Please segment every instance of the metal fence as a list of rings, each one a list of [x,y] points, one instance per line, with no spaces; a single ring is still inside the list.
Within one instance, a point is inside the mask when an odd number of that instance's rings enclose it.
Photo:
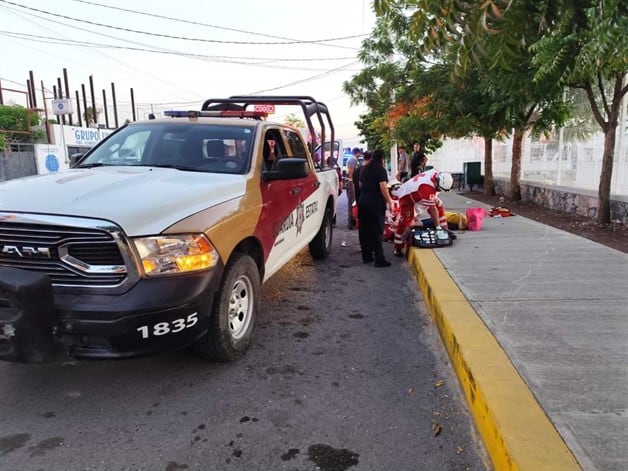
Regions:
[[[603,149],[604,145],[602,133],[598,133],[592,138],[586,141],[561,142],[557,141],[540,141],[529,138],[524,142],[521,171],[521,179],[525,181],[591,191],[597,191],[601,174]],[[624,145],[617,146],[614,156],[611,186],[611,194],[628,196],[628,146],[627,136],[619,142]],[[493,173],[495,177],[510,178],[512,149],[511,142],[494,144]]]
[[[0,153],[0,181],[37,174],[37,170],[34,146],[33,144],[10,144],[10,150]]]
[[[539,139],[528,135],[523,142],[521,170],[521,181],[569,188],[575,191],[580,190],[597,192],[599,186],[602,164],[604,137],[602,133],[597,133],[584,141],[553,139]],[[461,174],[464,170],[464,164],[470,162],[480,162],[484,175],[484,142],[479,137],[455,140],[445,140],[443,147],[428,156],[428,164],[445,171]],[[628,130],[623,135],[617,134],[617,144],[614,155],[611,188],[612,195],[628,197]],[[493,141],[493,177],[510,180],[512,162],[512,138],[502,142]]]
[[[573,107],[572,115],[564,127],[547,136],[536,136],[527,135],[523,142],[521,169],[521,181],[568,188],[576,191],[581,190],[597,192],[601,175],[604,144],[604,137],[592,114],[587,95],[582,91],[569,89],[566,95]],[[471,138],[455,140],[445,140],[443,147],[429,156],[428,163],[440,169],[457,173],[462,172],[464,162],[481,162],[483,174],[484,152],[484,143],[482,139]],[[611,186],[611,195],[628,197],[628,97],[623,98],[616,135]],[[512,164],[512,137],[502,142],[493,141],[493,177],[509,180]]]

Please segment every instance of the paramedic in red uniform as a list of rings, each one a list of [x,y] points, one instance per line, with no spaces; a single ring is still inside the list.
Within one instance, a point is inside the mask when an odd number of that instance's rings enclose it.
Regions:
[[[402,249],[406,246],[405,234],[407,229],[412,225],[414,218],[414,210],[415,202],[425,207],[437,229],[448,229],[444,206],[438,196],[438,191],[450,191],[453,181],[451,174],[432,169],[416,175],[399,187],[393,194],[399,198],[399,219],[395,233],[394,246],[394,256],[403,256]]]

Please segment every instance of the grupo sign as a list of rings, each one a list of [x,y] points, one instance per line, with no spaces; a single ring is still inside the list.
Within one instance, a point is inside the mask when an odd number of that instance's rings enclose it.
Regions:
[[[111,130],[79,127],[66,127],[62,130],[64,131],[65,144],[72,146],[88,146],[90,147],[95,145],[112,132]]]

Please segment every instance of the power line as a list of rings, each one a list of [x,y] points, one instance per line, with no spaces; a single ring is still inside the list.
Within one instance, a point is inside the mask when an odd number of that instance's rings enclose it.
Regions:
[[[329,70],[319,74],[272,88],[260,91],[254,92],[255,95],[266,91],[277,90],[298,84],[310,82],[334,73],[340,72],[348,69],[360,63],[358,62],[352,62],[336,69]],[[156,105],[176,105],[195,104],[200,102],[204,99],[185,102],[163,103],[152,103]],[[56,21],[39,17],[36,15],[31,15],[39,18],[66,26],[66,24]],[[94,33],[114,39],[113,37],[99,33]],[[86,31],[82,28],[76,27],[74,28]],[[133,43],[133,41],[127,41]],[[170,51],[168,52],[172,53],[174,52]]]
[[[261,33],[233,28],[220,26],[194,21],[165,16],[152,13],[112,6],[85,0],[70,0],[78,3],[82,3],[115,10],[128,12],[146,16],[194,25],[218,29],[222,30],[258,36],[291,41],[299,41],[292,38]],[[357,48],[332,44],[319,44],[323,46],[351,49],[354,50]],[[360,34],[361,37],[368,36],[365,34]]]
[[[162,50],[156,50],[124,46],[106,45],[94,43],[87,43],[71,40],[59,40],[55,38],[47,38],[51,40],[37,39],[46,37],[10,32],[0,31],[0,34],[14,39],[30,41],[38,43],[61,45],[73,47],[81,47],[113,49],[117,49],[146,52],[160,54],[172,55],[207,61],[257,67],[272,67],[272,69],[310,71],[327,71],[328,69],[305,67],[295,67],[276,65],[275,62],[282,62],[284,59],[272,58],[262,58],[263,62],[248,62],[229,60],[229,56],[212,56],[200,54]],[[346,58],[333,58],[328,60],[340,60],[355,59],[353,56]],[[315,61],[319,59],[303,59],[310,61]],[[253,57],[245,59],[253,60]]]
[[[23,20],[31,23],[39,28],[43,28],[56,34],[56,32],[45,26],[33,21],[33,18],[37,18],[44,21],[62,25],[67,29],[69,28],[106,37],[110,39],[117,39],[119,38],[98,32],[93,32],[79,26],[71,26],[65,23],[52,19],[42,17],[32,13],[27,15],[29,17],[24,17],[22,12],[9,7],[4,7],[4,8]],[[163,79],[163,77],[152,74],[145,70],[141,69],[137,70],[130,67],[127,63],[116,58],[101,51],[98,51],[100,54],[109,59],[120,64],[121,68],[132,69],[134,74],[140,73],[150,78],[154,81],[164,84],[171,89],[177,89],[186,92],[193,96],[197,94],[189,90],[185,90],[179,85]],[[144,44],[127,40],[125,41],[134,44],[138,44],[142,46],[147,46]],[[168,51],[166,48],[164,51]]]
[[[170,35],[159,33],[155,33],[110,25],[72,17],[22,5],[17,3],[6,0],[0,0],[0,2],[28,10],[69,20],[121,31],[171,39],[175,39],[198,42],[225,44],[250,45],[280,45],[303,44],[318,44],[327,42],[358,38],[365,36],[363,34],[342,37],[312,40],[303,40],[276,42],[229,41],[187,37]]]
[[[343,66],[330,70],[324,72],[313,76],[290,82],[286,84],[275,87],[253,92],[253,94],[257,94],[277,90],[299,84],[310,82],[340,72],[348,70],[352,67],[359,64],[359,62],[353,62]],[[202,101],[201,99],[197,100],[184,102],[156,103],[151,103],[158,106],[196,104]],[[0,0],[0,3],[8,4],[47,14],[48,12],[28,7],[12,2],[4,0]],[[53,16],[65,18],[71,20],[92,24],[99,24],[87,21],[83,21],[62,15],[50,14]],[[44,20],[49,21],[67,26],[69,25],[46,18],[37,17],[39,16],[32,14],[30,15]],[[290,44],[317,43],[317,41],[294,41],[289,43]],[[212,42],[219,42],[237,44],[252,44],[250,43],[222,41],[209,41]],[[181,55],[185,55],[185,53],[179,53],[175,51],[162,50],[161,52]],[[88,32],[97,34],[119,40],[121,39],[93,31]],[[75,26],[70,26],[74,29],[86,31],[88,30]],[[78,41],[68,40],[67,44],[74,42],[74,45],[78,45]],[[254,44],[268,44],[272,45],[281,43],[251,43]],[[24,33],[8,33],[15,35],[24,35]],[[202,59],[203,57],[207,58],[208,56],[195,55]],[[140,44],[132,41],[124,40],[126,42]],[[153,50],[146,50],[149,52],[160,52]],[[116,46],[111,46],[111,48],[123,48]],[[281,61],[281,59],[276,59],[272,58],[271,60]],[[124,30],[124,28],[112,28],[115,29]],[[139,32],[141,33],[151,35],[151,33]],[[245,63],[244,65],[257,65],[253,64]],[[111,27],[107,25],[102,25],[106,27]],[[110,47],[105,45],[102,47]],[[346,39],[344,38],[336,38],[339,39]],[[133,30],[127,30],[133,32]],[[28,35],[35,37],[34,35]],[[350,36],[354,37],[358,36]]]
[[[355,59],[355,56],[341,57],[301,58],[285,58],[273,57],[269,58],[261,57],[223,56],[206,55],[193,53],[151,49],[126,46],[121,46],[83,41],[79,41],[67,39],[63,39],[47,36],[35,35],[17,32],[0,30],[0,34],[4,34],[17,39],[25,39],[44,43],[82,47],[96,47],[110,49],[120,49],[145,52],[174,54],[191,57],[198,57],[211,59],[219,61],[223,60],[227,61],[232,59],[239,60],[250,60],[276,62],[300,62],[323,61],[334,61]]]
[[[6,78],[0,77],[0,81],[1,80],[4,82],[8,82],[26,88],[26,84],[25,86],[24,83],[22,83],[12,80]]]
[[[289,87],[289,86],[296,85],[319,79],[336,73],[341,72],[359,63],[359,61],[357,61],[338,68],[313,76],[303,79],[291,82],[280,86],[257,91],[248,94],[254,95],[276,90]]]

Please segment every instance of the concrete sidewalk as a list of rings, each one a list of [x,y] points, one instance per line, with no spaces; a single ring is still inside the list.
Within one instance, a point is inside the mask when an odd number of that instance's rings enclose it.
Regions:
[[[459,233],[453,246],[435,249],[410,249],[409,261],[450,355],[482,437],[497,470],[516,469],[528,471],[577,469],[607,471],[628,470],[628,255],[579,237],[519,216],[505,218],[486,218],[480,231]],[[453,192],[443,197],[447,210],[463,210],[470,207],[487,207]]]

